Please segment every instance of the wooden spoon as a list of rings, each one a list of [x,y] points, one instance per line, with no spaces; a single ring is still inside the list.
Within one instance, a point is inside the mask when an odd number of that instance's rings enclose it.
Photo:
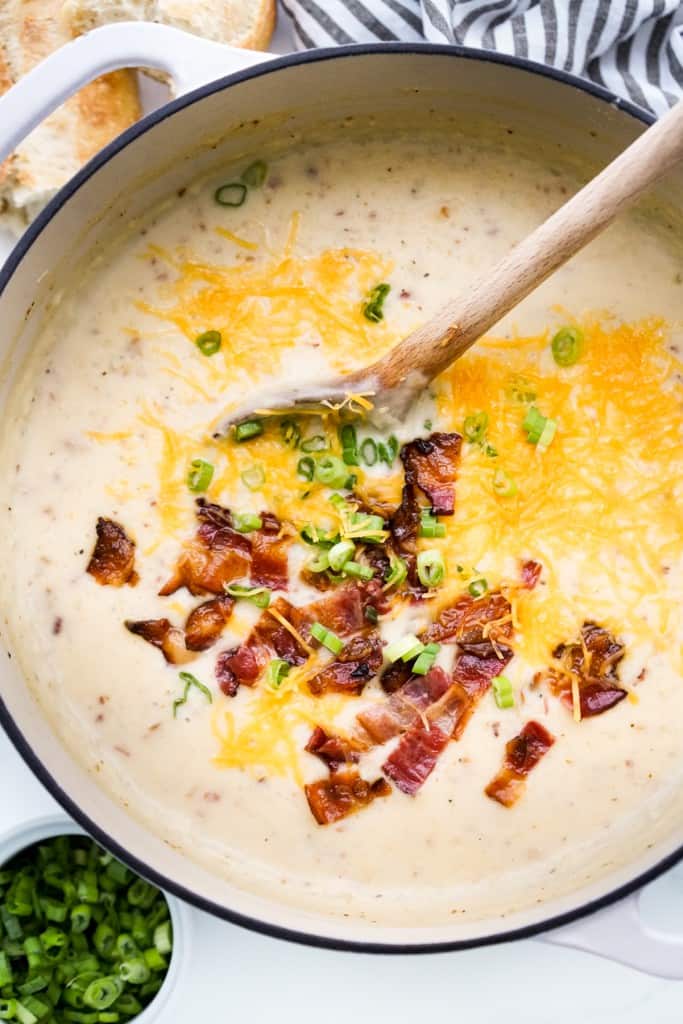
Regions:
[[[302,384],[294,389],[258,393],[238,412],[233,413],[227,426],[245,419],[249,412],[257,414],[305,405],[342,403],[350,394],[364,394],[373,401],[373,417],[401,419],[426,385],[474,344],[477,340],[549,276],[602,231],[683,157],[683,104],[682,100],[549,218],[462,293],[371,365],[323,383]]]

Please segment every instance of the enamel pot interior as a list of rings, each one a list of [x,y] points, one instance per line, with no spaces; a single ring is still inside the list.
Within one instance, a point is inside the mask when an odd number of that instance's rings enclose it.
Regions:
[[[68,284],[69,271],[85,256],[96,257],[129,222],[209,168],[262,150],[277,136],[286,145],[304,142],[329,129],[352,132],[362,123],[380,128],[390,120],[416,127],[446,113],[462,131],[512,132],[522,146],[545,147],[550,159],[582,158],[587,173],[605,163],[644,129],[634,110],[620,108],[604,95],[514,61],[492,60],[447,48],[398,46],[372,50],[361,47],[279,60],[206,87],[150,116],[97,157],[60,195],[28,233],[5,268],[0,298],[4,367],[0,384],[4,398],[51,304]],[[10,638],[5,638],[9,656],[3,657],[0,673],[3,724],[28,764],[64,807],[92,834],[134,868],[168,890],[211,912],[272,934],[313,943],[368,950],[401,951],[454,948],[526,935],[601,905],[657,873],[677,858],[683,835],[673,811],[656,829],[656,841],[645,858],[563,900],[504,917],[432,928],[380,928],[371,924],[321,917],[236,890],[142,827],[126,809],[112,802],[52,733],[18,670]],[[183,765],[169,763],[169,786]]]

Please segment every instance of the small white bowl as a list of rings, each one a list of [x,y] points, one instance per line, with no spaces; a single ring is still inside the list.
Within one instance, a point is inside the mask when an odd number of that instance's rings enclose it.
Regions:
[[[188,908],[174,897],[163,892],[169,908],[173,934],[173,944],[170,962],[161,987],[150,1003],[136,1017],[131,1019],[131,1024],[149,1024],[161,1020],[162,1011],[167,1007],[171,998],[177,991],[188,961],[191,929]],[[88,835],[85,831],[68,817],[55,814],[34,819],[14,828],[0,838],[0,868],[18,853],[43,840],[61,835]]]

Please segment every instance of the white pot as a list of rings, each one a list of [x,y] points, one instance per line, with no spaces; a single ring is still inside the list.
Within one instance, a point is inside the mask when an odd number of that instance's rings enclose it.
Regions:
[[[207,82],[145,118],[98,154],[59,194],[19,242],[0,275],[0,319],[5,359],[0,385],[0,402],[7,396],[20,363],[39,330],[45,307],[77,259],[105,244],[113,226],[138,215],[211,165],[257,149],[269,115],[281,114],[280,129],[304,140],[311,126],[345,114],[437,108],[498,117],[503,124],[534,130],[547,140],[572,141],[577,154],[593,165],[604,164],[643,130],[649,116],[596,87],[524,61],[446,47],[407,45],[359,46],[280,57],[225,48],[172,29],[150,24],[121,24],[98,30],[72,42],[28,75],[0,101],[0,160],[61,101],[94,76],[124,66],[160,67],[171,75],[178,93]],[[625,868],[566,897],[499,919],[429,928],[387,927],[329,918],[262,899],[235,888],[176,851],[128,815],[65,750],[48,725],[13,661],[5,658],[0,669],[0,718],[22,757],[57,800],[95,838],[133,868],[165,890],[222,917],[277,936],[322,945],[368,951],[421,952],[454,949],[527,936],[564,924],[551,940],[592,950],[668,977],[683,977],[683,945],[641,931],[635,896],[622,900],[679,859],[683,851],[683,829]],[[576,919],[622,899],[617,905],[581,923]],[[666,195],[672,204],[680,193]]]

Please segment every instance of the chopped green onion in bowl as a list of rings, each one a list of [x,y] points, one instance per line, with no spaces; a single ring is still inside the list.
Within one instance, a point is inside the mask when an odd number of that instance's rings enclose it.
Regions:
[[[0,870],[0,976],[0,1019],[25,1024],[60,1024],[95,1021],[104,1024],[125,1024],[136,1019],[163,986],[173,953],[173,934],[168,902],[161,892],[128,869],[86,836],[76,834],[44,837],[13,856]]]
[[[235,440],[240,443],[251,439],[262,434],[264,429],[262,421],[254,419],[245,421],[236,425],[234,431]]]

